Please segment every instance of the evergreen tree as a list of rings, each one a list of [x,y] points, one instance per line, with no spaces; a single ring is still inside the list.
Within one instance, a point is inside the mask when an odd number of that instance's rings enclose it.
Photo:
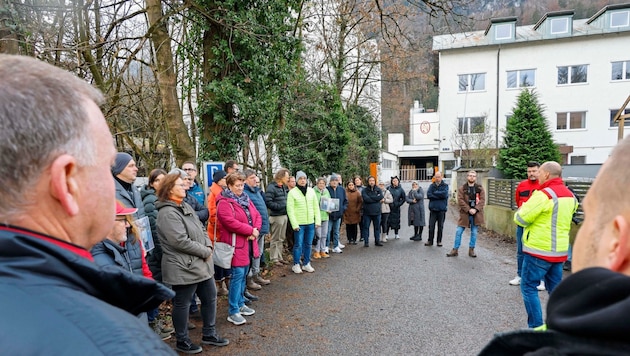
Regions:
[[[517,179],[526,179],[527,161],[537,161],[541,163],[548,161],[561,162],[558,147],[554,142],[546,119],[543,115],[543,106],[539,104],[537,94],[532,90],[524,89],[519,96],[512,115],[508,120],[504,131],[503,144],[499,151],[499,162],[498,167],[508,178]]]

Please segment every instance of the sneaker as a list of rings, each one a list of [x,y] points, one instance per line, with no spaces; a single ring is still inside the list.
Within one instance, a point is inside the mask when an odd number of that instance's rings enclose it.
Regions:
[[[185,353],[190,354],[194,354],[202,352],[202,347],[193,343],[189,340],[184,340],[186,341],[178,341],[176,344],[176,350]]]
[[[563,270],[566,271],[571,271],[572,267],[572,262],[568,260],[565,262],[564,262],[563,266]]]
[[[516,286],[520,285],[521,281],[521,277],[517,276],[515,278],[509,281],[509,285]]]
[[[325,247],[325,250],[323,251],[325,254],[329,254],[329,247]]]
[[[244,295],[244,297],[252,301],[258,301],[259,299],[259,297],[252,294],[249,291],[245,290]]]
[[[164,320],[159,319],[158,322],[159,327],[162,332],[171,334],[174,333],[174,328],[170,325]]]
[[[167,340],[171,338],[171,333],[169,332],[165,332],[161,330],[159,323],[158,323],[156,319],[155,321],[149,323],[149,325],[156,334],[163,340]]]
[[[311,273],[315,271],[313,267],[312,267],[310,263],[307,264],[302,267],[302,269],[303,271]]]
[[[242,315],[249,316],[255,314],[255,310],[245,305],[243,305],[239,310],[240,314]]]
[[[301,274],[302,272],[302,270],[299,264],[294,264],[292,268],[292,271],[297,274]]]
[[[381,236],[381,238],[380,242],[387,242],[387,236]]]
[[[314,252],[312,258],[315,259],[320,259],[321,257],[320,252],[316,252],[318,251]]]
[[[235,325],[241,325],[245,323],[246,323],[246,319],[239,313],[234,313],[236,314],[229,315],[227,319],[227,320]]]
[[[337,253],[342,253],[344,252],[340,249],[342,248],[336,247],[332,250],[332,252]]]
[[[546,291],[545,282],[541,280],[540,284],[537,287],[538,291],[545,291],[545,289]]]
[[[213,335],[211,336],[203,336],[202,339],[202,344],[207,344],[217,346],[225,346],[229,344],[229,340],[221,337],[217,335]]]
[[[396,240],[400,239],[399,235],[397,234],[396,233],[395,238]]]
[[[339,241],[338,246],[339,248],[343,249],[347,246],[344,245],[340,242]]]

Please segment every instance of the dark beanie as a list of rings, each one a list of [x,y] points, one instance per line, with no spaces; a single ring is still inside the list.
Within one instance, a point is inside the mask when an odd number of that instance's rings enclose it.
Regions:
[[[225,171],[221,170],[217,170],[213,175],[213,181],[214,183],[218,183],[219,181],[227,176],[227,174]]]
[[[115,162],[113,166],[112,167],[112,172],[114,176],[115,176],[121,173],[129,163],[132,159],[133,160],[132,156],[124,152],[118,152],[116,155]]]

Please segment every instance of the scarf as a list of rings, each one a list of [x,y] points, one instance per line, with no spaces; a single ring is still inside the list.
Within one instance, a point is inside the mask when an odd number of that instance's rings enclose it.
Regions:
[[[239,196],[238,196],[233,192],[229,189],[225,189],[223,193],[224,197],[230,198],[237,202],[243,209],[247,216],[248,221],[250,225],[254,222],[253,221],[249,210],[249,206],[250,200],[248,195],[244,193]]]
[[[301,191],[304,196],[306,195],[306,192],[308,187],[306,185],[304,186],[297,185],[296,187]]]

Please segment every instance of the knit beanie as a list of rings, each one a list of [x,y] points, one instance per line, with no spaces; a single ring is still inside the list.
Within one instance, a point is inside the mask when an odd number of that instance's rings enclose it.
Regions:
[[[116,155],[115,162],[111,170],[114,176],[115,176],[121,173],[133,158],[132,157],[132,156],[127,153],[123,152],[118,152]]]
[[[213,175],[213,181],[214,183],[218,183],[219,181],[227,176],[227,174],[225,171],[221,170],[217,170]]]
[[[298,171],[296,174],[296,181],[300,179],[302,177],[307,178],[307,175],[302,171]]]

